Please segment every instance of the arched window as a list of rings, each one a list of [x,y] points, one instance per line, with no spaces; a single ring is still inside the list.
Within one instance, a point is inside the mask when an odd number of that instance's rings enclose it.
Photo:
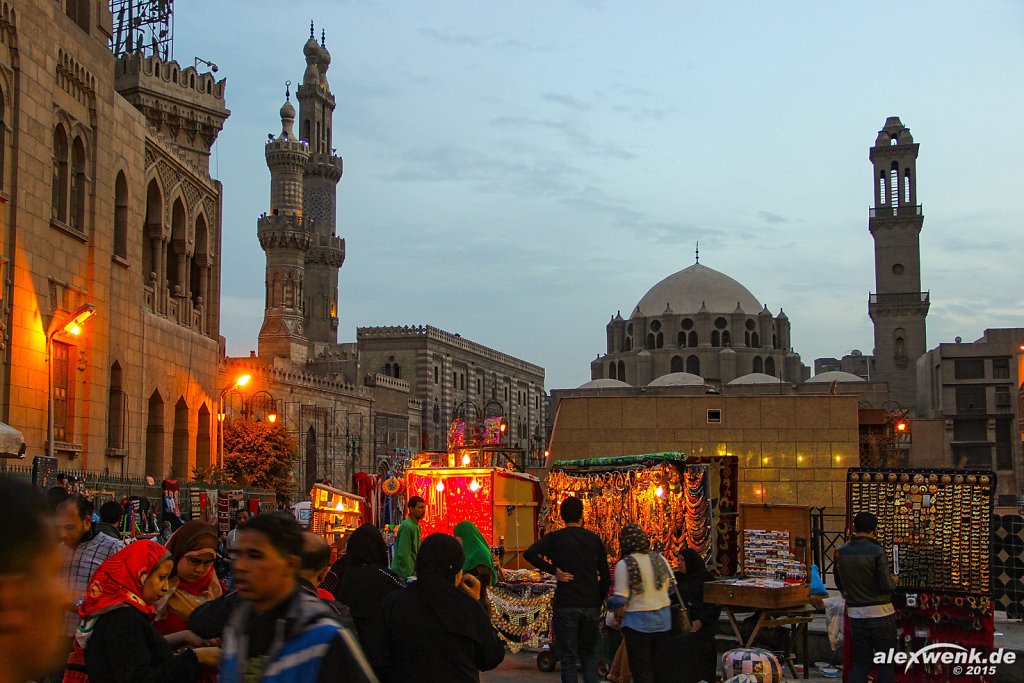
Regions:
[[[723,347],[731,347],[731,336],[729,330],[723,330],[721,337],[721,342]]]
[[[200,214],[195,220],[195,248],[191,264],[191,274],[190,278],[192,302],[194,306],[209,303],[208,290],[209,277],[208,273],[209,263],[209,241],[207,224],[204,215]]]
[[[677,336],[677,347],[686,347],[686,339],[687,335],[685,331],[680,331]]]
[[[608,372],[608,378],[613,379],[617,379],[616,368],[616,364],[614,361],[609,363]]]
[[[675,355],[671,357],[670,366],[670,372],[675,373],[683,371],[683,360],[681,356]]]
[[[765,373],[772,376],[776,375],[775,361],[773,357],[769,357],[765,359]]]
[[[5,162],[6,156],[5,152],[6,146],[6,127],[4,115],[6,108],[6,101],[4,92],[0,89],[0,187],[4,187],[5,169]]]
[[[885,205],[887,202],[886,196],[885,179],[885,172],[881,170],[879,179],[878,198],[878,205]]]
[[[655,346],[655,338],[653,334],[649,333],[647,336],[647,348],[654,348]]]
[[[721,342],[720,337],[720,333],[718,329],[712,330],[711,335],[711,347],[719,347]]]
[[[900,188],[898,162],[894,161],[890,170],[890,203],[893,208],[897,207],[900,203]]]
[[[172,207],[171,228],[172,229],[171,242],[167,250],[166,267],[166,279],[169,290],[172,295],[178,294],[183,295],[187,292],[187,284],[184,273],[185,260],[186,214],[182,201],[178,198]]]
[[[656,338],[656,348],[663,348],[664,344],[664,336],[662,332],[658,332]]]
[[[108,402],[108,425],[107,448],[118,450],[126,448],[127,438],[126,420],[127,416],[127,395],[124,390],[121,366],[116,362],[111,366]]]
[[[763,361],[760,356],[754,356],[752,370],[755,373],[762,373],[764,370]]]
[[[625,350],[629,352],[632,348],[632,338],[628,336],[625,340]]]
[[[911,193],[911,183],[910,170],[905,168],[904,179],[904,203],[909,206],[912,202]]]
[[[696,331],[691,330],[688,335],[687,340],[687,347],[698,347],[698,337]]]
[[[159,280],[159,269],[162,258],[162,242],[161,238],[162,224],[162,197],[156,180],[154,179],[147,185],[146,216],[142,232],[143,236],[142,252],[143,256],[143,271],[142,275],[144,283],[148,285],[154,273]]]
[[[396,379],[400,379],[401,377],[401,373],[400,366],[397,362],[393,366],[393,375]],[[479,392],[479,387],[478,390]]]
[[[86,168],[85,149],[81,137],[76,137],[72,145],[71,164],[70,209],[68,220],[70,226],[84,233],[85,229]]]
[[[618,365],[618,373],[617,378],[621,381],[626,382],[625,366],[624,361],[619,360]]]
[[[687,358],[686,365],[686,372],[696,375],[700,375],[700,360],[696,355],[692,355]]]
[[[113,250],[115,255],[121,258],[127,258],[127,235],[128,229],[127,222],[128,204],[126,179],[123,172],[118,172],[115,182],[114,203],[114,227]]]
[[[90,0],[66,0],[65,11],[66,15],[74,21],[82,29],[88,32],[90,28],[90,20],[89,16],[90,4]]]
[[[310,140],[311,125],[309,120],[305,119],[302,123],[301,132],[301,139],[309,144]]]
[[[751,348],[751,332],[746,330],[745,335],[745,346],[749,348],[750,346]]]
[[[68,179],[69,175],[69,149],[68,140],[63,125],[59,124],[55,127],[53,140],[52,197],[51,205],[52,209],[51,215],[55,219],[62,222],[67,222]]]
[[[757,332],[752,332],[750,336],[750,347],[755,348],[760,348],[760,341],[759,336]]]
[[[384,375],[388,376],[392,376],[392,368],[390,363],[386,363],[384,367],[383,372]]]
[[[772,348],[776,349],[780,348],[778,346],[777,335],[773,333],[772,338]]]

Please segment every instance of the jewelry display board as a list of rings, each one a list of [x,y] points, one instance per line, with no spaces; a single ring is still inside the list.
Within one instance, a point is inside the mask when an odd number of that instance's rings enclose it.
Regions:
[[[654,546],[673,562],[684,547],[695,548],[704,558],[710,569],[724,575],[731,575],[736,569],[736,518],[737,460],[735,456],[689,458],[681,452],[555,462],[547,478],[548,509],[544,522],[548,532],[563,527],[557,505],[570,494],[582,498],[584,505],[584,526],[599,534],[611,558],[619,558],[618,535],[623,525],[636,522],[648,533]]]
[[[900,590],[940,590],[987,596],[990,591],[990,525],[995,487],[995,476],[990,470],[858,468],[848,470],[847,529],[851,528],[853,516],[864,510],[878,516],[877,540],[885,550],[892,570],[900,572]]]
[[[910,656],[924,648],[946,650],[965,657],[972,650],[980,653],[983,661],[916,661],[910,666],[896,664],[896,681],[911,683],[930,681],[967,682],[992,681],[996,667],[987,664],[994,643],[994,619],[990,575],[992,561],[990,528],[996,477],[990,470],[935,469],[850,468],[847,478],[847,528],[851,530],[853,517],[860,512],[869,511],[879,519],[875,538],[885,550],[891,570],[899,573],[897,590],[893,596],[899,640],[899,651]],[[852,662],[848,655],[846,671]]]

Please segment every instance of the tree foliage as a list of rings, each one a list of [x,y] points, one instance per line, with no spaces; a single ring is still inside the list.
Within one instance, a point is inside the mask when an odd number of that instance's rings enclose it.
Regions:
[[[298,444],[283,426],[277,423],[237,421],[225,423],[224,434],[224,472],[236,485],[246,488],[255,488],[275,491],[279,501],[290,500],[294,495],[296,483],[293,477],[293,468],[298,459]]]

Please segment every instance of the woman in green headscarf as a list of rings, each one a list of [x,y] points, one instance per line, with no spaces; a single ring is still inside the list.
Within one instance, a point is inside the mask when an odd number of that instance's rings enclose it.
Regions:
[[[481,600],[485,599],[487,586],[496,584],[498,580],[498,574],[494,564],[494,560],[489,546],[479,529],[471,521],[462,521],[454,527],[453,534],[462,545],[465,556],[463,572],[472,574],[481,582]]]

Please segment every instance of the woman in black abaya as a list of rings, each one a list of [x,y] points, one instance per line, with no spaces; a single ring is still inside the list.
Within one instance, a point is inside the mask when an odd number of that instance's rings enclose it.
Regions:
[[[417,580],[404,589],[385,597],[381,609],[384,648],[378,663],[381,679],[388,682],[441,681],[448,683],[479,683],[479,671],[494,669],[504,659],[504,646],[491,625],[487,612],[479,602],[480,582],[471,575],[463,576],[464,552],[455,538],[446,534],[435,533],[425,538],[419,550],[416,563]]]
[[[714,637],[717,632],[721,608],[716,605],[704,602],[704,583],[714,579],[700,554],[692,548],[686,548],[681,551],[675,576],[679,592],[693,627],[690,633],[672,637],[669,646],[662,649],[656,662],[655,669],[659,683],[697,683],[701,681],[712,682],[716,680],[717,663]]]

